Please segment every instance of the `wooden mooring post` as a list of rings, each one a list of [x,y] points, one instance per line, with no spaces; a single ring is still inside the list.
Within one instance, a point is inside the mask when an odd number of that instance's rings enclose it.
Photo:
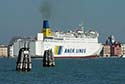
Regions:
[[[24,47],[19,50],[17,61],[16,66],[16,70],[19,71],[30,71],[32,68],[32,63],[31,59],[29,45],[29,41],[27,44],[25,41],[24,46]]]
[[[43,62],[43,67],[51,67],[55,66],[55,61],[52,51],[52,49],[48,49],[50,50],[46,50],[44,51]]]

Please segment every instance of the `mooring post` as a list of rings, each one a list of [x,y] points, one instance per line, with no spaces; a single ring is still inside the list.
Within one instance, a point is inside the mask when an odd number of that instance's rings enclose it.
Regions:
[[[52,51],[52,49],[48,49],[50,50],[46,50],[44,51],[43,62],[43,66],[46,67],[55,66],[55,62],[54,57]]]
[[[24,47],[19,50],[17,61],[16,70],[19,71],[30,71],[32,67],[32,65],[30,53],[29,43],[26,43],[25,41],[24,46]]]

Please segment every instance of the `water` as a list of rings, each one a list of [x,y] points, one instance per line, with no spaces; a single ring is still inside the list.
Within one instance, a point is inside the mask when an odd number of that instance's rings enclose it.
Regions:
[[[8,58],[0,58],[0,84],[125,84],[125,59],[119,58],[114,58],[106,59],[102,58],[88,59],[56,59],[56,65],[55,67],[47,68],[42,67],[42,59],[33,59],[32,61],[33,67],[31,71],[29,72],[18,72],[15,70],[16,64],[16,59]]]

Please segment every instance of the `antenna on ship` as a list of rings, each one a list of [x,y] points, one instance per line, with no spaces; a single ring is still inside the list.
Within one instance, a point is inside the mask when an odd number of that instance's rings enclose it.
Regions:
[[[79,25],[80,31],[82,31],[84,34],[84,22],[81,22]]]

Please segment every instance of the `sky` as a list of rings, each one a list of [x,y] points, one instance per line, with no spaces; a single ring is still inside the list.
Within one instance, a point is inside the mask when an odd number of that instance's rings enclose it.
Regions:
[[[75,28],[77,28],[80,23],[84,23],[85,30],[92,29],[100,33],[99,40],[100,42],[104,43],[108,36],[110,35],[114,35],[117,41],[124,42],[125,42],[125,9],[124,11],[125,5],[125,0],[0,0],[0,43],[3,44],[8,44],[12,37],[16,36],[29,37],[35,37],[39,31],[40,33],[42,29],[42,22],[45,18],[43,13],[44,11],[41,12],[41,9],[47,4],[49,15],[48,13],[49,17],[47,18],[49,21],[50,26],[54,32],[56,30],[65,31],[72,30]]]

